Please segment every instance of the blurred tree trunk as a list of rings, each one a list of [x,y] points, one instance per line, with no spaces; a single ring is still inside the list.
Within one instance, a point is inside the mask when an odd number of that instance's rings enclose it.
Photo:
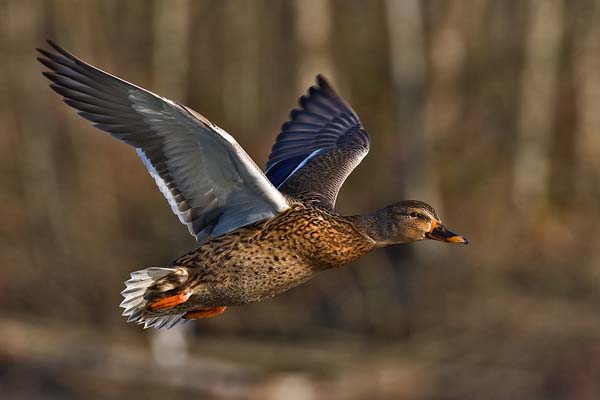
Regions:
[[[332,6],[328,0],[296,0],[294,2],[296,36],[302,61],[297,72],[296,86],[299,93],[305,93],[308,85],[313,84],[316,75],[322,73],[328,79],[335,79],[335,73],[331,59],[330,42],[331,18],[331,10]]]
[[[524,216],[534,217],[538,211],[544,208],[549,192],[549,181],[550,147],[555,114],[558,83],[559,62],[564,21],[563,0],[535,0],[530,3],[530,12],[526,44],[525,59],[522,80],[515,161],[513,169],[514,177],[513,200]]]
[[[402,185],[406,188],[402,192],[409,192],[411,197],[422,199],[435,203],[438,197],[432,160],[431,131],[424,129],[424,117],[423,112],[425,103],[426,57],[425,53],[424,28],[422,24],[423,15],[420,2],[416,0],[387,0],[387,23],[389,34],[389,47],[393,86],[396,106],[394,114],[397,126],[401,133],[399,140],[401,141],[399,162],[394,166],[401,178]],[[418,168],[413,167],[418,164]]]
[[[230,131],[235,137],[247,137],[246,135],[257,131],[259,111],[258,103],[260,79],[259,63],[260,43],[258,36],[259,27],[260,3],[248,1],[233,2],[223,2],[223,25],[224,67],[222,85],[222,103]],[[255,143],[249,143],[246,147],[251,155]]]
[[[596,237],[597,224],[589,222],[600,220],[600,113],[598,109],[600,104],[600,22],[600,2],[585,2],[589,7],[573,9],[574,19],[578,23],[573,28],[575,38],[573,42],[573,56],[576,104],[577,108],[575,127],[575,133],[569,136],[574,142],[573,151],[574,167],[570,167],[572,183],[569,187],[576,190],[568,193],[567,210],[567,215],[571,217],[576,210],[585,210],[580,217],[581,224],[576,237]],[[594,282],[598,282],[598,271],[600,271],[600,248],[597,244],[597,240],[583,242],[583,249],[577,255],[580,262],[590,268],[590,275]],[[569,223],[574,219],[570,218]]]
[[[580,15],[580,21],[585,21],[578,27],[581,37],[576,41],[575,56],[575,72],[579,109],[576,134],[575,138],[576,166],[574,177],[576,184],[576,188],[581,200],[595,208],[596,212],[600,212],[598,199],[600,195],[600,113],[598,109],[600,102],[600,23],[600,2],[590,2],[585,10],[585,15]]]
[[[37,273],[46,278],[43,285],[17,292],[17,303],[26,303],[28,297],[54,295],[78,309],[78,304],[61,291],[61,279],[54,273],[50,260],[60,260],[71,268],[73,264],[70,258],[72,254],[65,222],[72,190],[65,183],[65,172],[61,168],[61,150],[66,145],[60,134],[61,126],[50,122],[56,118],[47,110],[44,98],[40,96],[40,84],[44,83],[39,74],[39,65],[33,62],[34,50],[24,43],[40,45],[47,9],[43,3],[34,1],[9,1],[1,4],[7,17],[3,22],[1,40],[8,56],[3,58],[2,64],[9,76],[20,77],[5,82],[1,90],[9,105],[7,115],[15,124],[15,147],[6,153],[8,157],[15,157],[16,170],[11,175],[18,180],[18,196],[22,209],[23,223],[27,228],[19,243],[30,254],[14,264],[16,275],[11,280],[18,276]],[[48,307],[47,312],[56,312]],[[63,282],[73,278],[65,277]]]
[[[153,91],[176,101],[185,103],[187,98],[189,67],[190,17],[190,0],[154,0],[154,13],[155,17],[153,28],[154,39],[153,70]]]

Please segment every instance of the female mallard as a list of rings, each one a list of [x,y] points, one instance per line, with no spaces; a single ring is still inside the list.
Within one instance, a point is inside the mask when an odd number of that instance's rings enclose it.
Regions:
[[[134,147],[176,215],[198,241],[199,247],[174,261],[167,267],[152,267],[132,273],[123,292],[124,300],[121,305],[128,320],[149,327],[171,327],[182,320],[210,317],[222,313],[226,307],[253,302],[279,294],[306,281],[318,272],[352,262],[377,247],[429,239],[466,244],[468,240],[445,229],[431,205],[418,201],[401,201],[366,215],[342,216],[334,211],[338,191],[347,177],[369,151],[370,140],[357,115],[334,91],[322,76],[317,77],[317,86],[310,88],[307,96],[300,97],[300,108],[292,111],[290,120],[283,125],[263,173],[230,135],[187,107],[159,96],[102,71],[80,60],[50,41],[58,54],[42,50],[40,62],[52,71],[43,74],[53,82],[50,87],[64,97],[64,101],[95,126]]]

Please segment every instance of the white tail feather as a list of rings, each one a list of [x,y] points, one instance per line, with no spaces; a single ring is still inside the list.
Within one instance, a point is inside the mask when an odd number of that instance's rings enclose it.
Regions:
[[[158,315],[148,315],[146,311],[146,301],[143,296],[147,288],[151,286],[155,281],[171,273],[176,272],[173,268],[152,267],[137,271],[131,273],[131,278],[124,283],[126,287],[121,293],[124,298],[120,305],[124,310],[122,315],[128,317],[127,322],[137,323],[139,325],[144,325],[144,329],[151,327],[168,329],[180,322],[188,322],[182,318],[185,313]]]

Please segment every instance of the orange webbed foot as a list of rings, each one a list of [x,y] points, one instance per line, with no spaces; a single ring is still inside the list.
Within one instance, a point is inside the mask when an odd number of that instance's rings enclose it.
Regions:
[[[163,298],[149,303],[148,306],[151,311],[156,311],[171,308],[184,303],[190,298],[191,292],[187,291],[183,291],[175,295]]]
[[[182,317],[188,320],[195,319],[208,318],[216,316],[224,312],[227,307],[225,306],[219,306],[221,307],[206,308],[188,312]]]

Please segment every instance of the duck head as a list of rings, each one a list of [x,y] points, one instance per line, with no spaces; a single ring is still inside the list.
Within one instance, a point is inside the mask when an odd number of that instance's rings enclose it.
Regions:
[[[392,204],[371,214],[371,223],[367,233],[381,246],[418,241],[428,239],[452,243],[468,244],[468,239],[452,232],[446,228],[437,215],[436,211],[428,204],[420,201],[412,200],[408,200]]]

